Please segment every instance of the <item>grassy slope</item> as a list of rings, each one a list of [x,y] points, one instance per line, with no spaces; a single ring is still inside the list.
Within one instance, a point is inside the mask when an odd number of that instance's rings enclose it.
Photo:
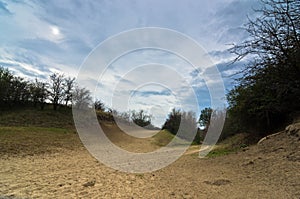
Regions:
[[[70,149],[70,150],[80,147],[80,141],[77,135],[73,133],[70,129],[54,128],[38,127],[0,127],[0,155],[14,156],[15,155],[34,155],[46,153],[51,152],[57,152],[63,149]]]
[[[171,142],[173,139],[174,144],[177,145],[186,145],[187,143],[187,142],[173,135],[173,134],[166,130],[161,130],[161,131],[154,135],[153,138],[153,143],[159,146],[165,146]]]
[[[0,155],[6,155],[10,156],[15,155],[31,155],[49,152],[55,152],[61,149],[71,149],[82,146],[74,126],[71,109],[64,108],[54,111],[49,106],[45,110],[41,110],[32,108],[28,108],[5,111],[0,112]],[[115,144],[124,143],[137,143],[141,142],[138,138],[134,138],[122,132],[117,126],[110,122],[101,122],[104,129],[108,136]],[[166,134],[161,133],[153,139],[155,144],[161,142],[160,146],[168,143],[173,137],[168,138],[171,134],[166,132]],[[104,113],[97,113],[99,119],[106,119],[107,115]]]
[[[78,136],[74,133],[76,132],[73,124],[72,113],[70,109],[61,109],[57,111],[54,111],[50,109],[41,110],[29,108],[15,110],[3,111],[0,112],[0,155],[5,155],[10,156],[17,155],[31,155],[49,152],[55,152],[61,149],[72,149],[81,145]]]
[[[72,129],[74,126],[71,109],[67,108],[59,109],[61,110],[54,111],[50,109],[42,110],[31,108],[23,108],[25,109],[20,109],[5,111],[1,111],[0,114],[0,126],[14,126],[18,127],[23,126],[44,127],[51,128],[49,127],[59,128],[63,128]]]
[[[249,138],[248,140],[249,135],[244,133],[243,134],[241,133],[242,134],[237,134],[227,138],[216,145],[215,146],[213,150],[208,153],[207,157],[216,157],[225,155],[239,151],[245,148],[249,145]]]
[[[81,146],[80,141],[77,135],[74,126],[71,109],[64,108],[57,111],[52,111],[49,106],[47,110],[41,110],[29,108],[0,112],[0,155],[6,154],[11,155],[18,153],[31,154],[41,153],[49,151],[54,151],[60,148],[64,148],[71,149],[75,147]],[[214,157],[231,153],[237,151],[246,146],[245,142],[246,136],[245,134],[240,134],[229,138],[223,141],[216,146],[214,150],[209,153],[207,157]],[[160,147],[165,146],[173,140],[176,145],[186,144],[183,140],[175,136],[166,130],[163,130],[153,136],[152,143]],[[114,143],[119,140],[126,141],[126,136],[117,132],[121,131],[113,124],[109,122],[109,129],[105,130],[112,135],[108,135]]]

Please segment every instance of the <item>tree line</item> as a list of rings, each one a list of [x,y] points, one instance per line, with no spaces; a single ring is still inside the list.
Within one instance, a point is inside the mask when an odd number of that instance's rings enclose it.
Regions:
[[[228,103],[226,119],[221,137],[222,138],[238,133],[245,132],[249,133],[253,136],[261,137],[279,130],[282,128],[295,117],[300,116],[300,14],[300,0],[261,0],[261,8],[255,10],[257,17],[248,21],[244,28],[249,35],[248,39],[239,44],[235,44],[229,51],[237,56],[232,63],[237,63],[242,60],[248,60],[242,71],[238,73],[239,77],[236,80],[236,85],[227,95],[227,99]],[[198,124],[204,128],[202,132],[204,136],[210,124],[210,119],[224,113],[224,111],[217,111],[210,108],[205,108],[201,112]],[[174,133],[178,129],[179,121],[183,113],[174,109],[169,115],[167,120],[163,127]]]
[[[300,0],[262,0],[262,7],[256,11],[259,16],[253,20],[250,19],[245,28],[250,37],[245,41],[240,44],[235,45],[229,50],[233,53],[237,55],[236,62],[247,57],[249,61],[241,73],[243,76],[237,79],[238,85],[227,95],[229,106],[228,111],[231,122],[232,131],[240,131],[255,133],[262,135],[270,133],[277,130],[287,122],[292,119],[294,114],[299,114],[300,108],[300,10]]]
[[[139,126],[150,129],[160,129],[152,124],[152,119],[154,117],[143,110],[135,111],[122,112],[106,107],[104,103],[100,100],[96,100],[92,102],[91,92],[88,89],[80,87],[76,84],[75,79],[58,73],[54,73],[49,76],[48,80],[40,80],[36,78],[34,81],[29,81],[15,75],[6,68],[0,67],[0,110],[31,106],[43,110],[46,105],[52,106],[53,110],[56,110],[63,107],[72,107],[80,109],[88,109],[95,108],[99,121],[109,121],[113,122],[117,121],[130,125],[134,123]],[[199,120],[196,119],[195,113],[191,111],[187,112],[183,110],[177,110],[174,108],[168,115],[166,120],[161,128],[166,129],[173,134],[176,135],[181,125],[184,132],[181,136],[182,139],[189,139],[192,132],[197,131],[197,135],[194,141],[199,142],[205,137],[205,133],[209,125],[211,116],[213,111],[211,108],[206,108],[202,110]],[[198,125],[204,127],[204,130],[199,130]]]
[[[0,66],[0,109],[9,109],[28,106],[37,107],[43,110],[47,104],[52,106],[54,111],[61,107],[68,107],[73,106],[80,109],[85,108],[94,108],[98,114],[99,120],[106,120],[110,121],[117,120],[121,122],[129,124],[134,123],[139,126],[152,129],[156,128],[152,123],[152,115],[148,114],[143,110],[136,111],[122,112],[106,107],[104,103],[100,100],[96,100],[92,102],[91,92],[88,89],[80,87],[76,84],[75,79],[58,73],[54,73],[49,76],[48,80],[40,80],[37,78],[33,81],[27,80],[14,74],[6,68]],[[191,113],[179,112],[178,110],[177,113],[187,119],[193,118]],[[176,133],[173,129],[168,129],[172,131]],[[171,121],[175,118],[171,117]],[[169,126],[167,124],[170,120],[164,126]],[[175,124],[178,120],[174,124],[176,129],[176,124]],[[93,107],[89,106],[93,104]]]
[[[57,110],[59,106],[68,106],[72,104],[78,108],[82,108],[88,105],[92,99],[90,93],[90,91],[85,88],[82,88],[75,83],[75,78],[66,77],[62,74],[56,73],[51,74],[47,81],[40,80],[36,78],[34,81],[30,81],[23,78],[15,75],[10,71],[6,68],[0,66],[0,109],[10,109],[15,107],[30,106],[36,107],[40,107],[40,109],[44,109],[45,105],[48,103],[52,104],[54,110]]]
[[[240,73],[240,77],[236,79],[237,85],[228,93],[227,98],[228,103],[226,120],[223,135],[229,135],[242,132],[247,132],[262,136],[275,131],[292,118],[294,114],[300,114],[300,27],[300,1],[296,0],[261,0],[263,6],[256,11],[258,17],[253,20],[249,19],[249,22],[245,25],[245,29],[249,34],[249,38],[245,41],[232,47],[229,51],[237,55],[234,62],[238,62],[247,57],[249,61]],[[55,110],[61,105],[66,106],[73,105],[78,108],[87,107],[91,101],[90,91],[75,84],[75,79],[56,73],[50,75],[48,81],[43,81],[36,79],[33,81],[28,81],[20,77],[15,76],[7,69],[0,67],[0,108],[20,106],[26,105],[39,106],[42,110],[46,103],[50,102]],[[205,132],[210,124],[210,120],[212,116],[217,117],[216,112],[210,108],[202,110],[198,121],[193,113],[173,109],[168,116],[162,128],[167,129],[174,134],[176,134],[182,119],[189,129],[196,129],[198,124],[204,128],[202,132]],[[107,115],[110,119],[114,115],[121,120],[129,122],[134,122],[139,125],[144,127],[151,124],[151,116],[146,114],[143,110],[131,113],[119,113],[114,110],[108,109]],[[94,109],[105,112],[105,105],[99,100],[94,103]],[[224,114],[221,110],[220,114]]]

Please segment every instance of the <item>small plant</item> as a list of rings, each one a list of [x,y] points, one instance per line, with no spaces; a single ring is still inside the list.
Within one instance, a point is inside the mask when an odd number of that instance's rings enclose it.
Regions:
[[[208,153],[207,156],[207,157],[212,158],[222,156],[227,155],[232,152],[233,151],[231,151],[227,149],[216,149],[218,150],[213,150]]]

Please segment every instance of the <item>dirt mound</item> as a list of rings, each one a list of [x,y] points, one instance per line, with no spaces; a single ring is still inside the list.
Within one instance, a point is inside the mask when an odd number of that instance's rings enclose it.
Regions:
[[[258,146],[259,152],[264,153],[269,153],[271,154],[276,153],[277,156],[280,155],[287,158],[288,160],[293,161],[299,161],[300,163],[300,122],[287,126],[285,130],[268,136],[262,139],[258,142]]]
[[[300,121],[297,123],[292,124],[288,126],[287,125],[285,132],[289,134],[287,135],[292,135],[298,137],[300,137]]]

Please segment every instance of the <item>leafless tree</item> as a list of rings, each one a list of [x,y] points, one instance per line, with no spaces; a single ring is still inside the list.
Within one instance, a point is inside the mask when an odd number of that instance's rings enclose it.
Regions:
[[[64,93],[64,89],[63,85],[64,81],[64,75],[62,74],[55,73],[51,75],[50,74],[50,78],[49,91],[50,99],[53,105],[53,109],[56,111],[60,101],[63,99]]]
[[[89,107],[92,103],[92,101],[91,92],[85,88],[81,88],[78,86],[76,86],[72,95],[73,97],[72,101],[74,108],[81,109],[85,109],[89,108]]]
[[[72,94],[75,84],[75,78],[67,77],[69,78],[65,78],[64,85],[64,97],[65,105],[67,106],[70,101],[71,103],[72,98]]]

